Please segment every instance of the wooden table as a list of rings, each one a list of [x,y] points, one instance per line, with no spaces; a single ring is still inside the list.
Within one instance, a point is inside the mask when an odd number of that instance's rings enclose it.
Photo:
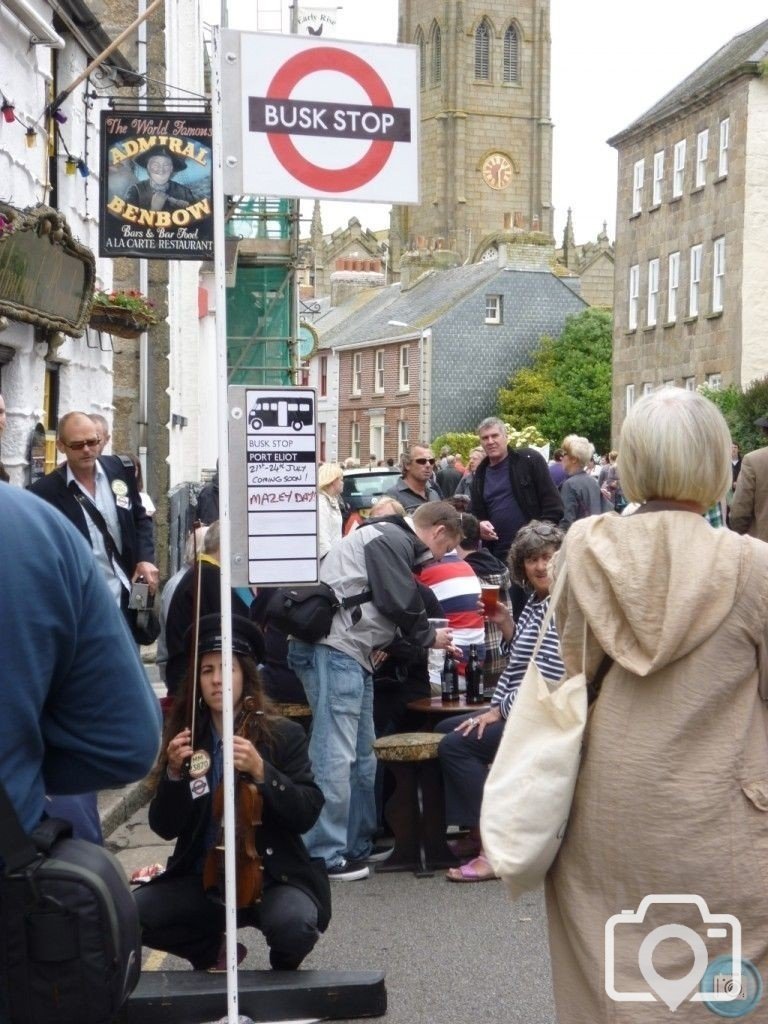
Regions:
[[[422,698],[412,701],[407,704],[408,709],[426,716],[429,724],[430,729],[436,720],[454,715],[473,713],[481,714],[488,709],[490,697],[484,703],[476,705],[467,705],[466,696],[462,692],[457,700],[449,702],[443,702],[441,696]]]

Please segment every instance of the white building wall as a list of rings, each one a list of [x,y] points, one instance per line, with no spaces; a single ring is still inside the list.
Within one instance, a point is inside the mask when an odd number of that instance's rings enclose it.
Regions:
[[[205,355],[211,344],[210,317],[198,320],[198,290],[202,271],[213,265],[194,261],[170,261],[169,266],[169,312],[170,342],[169,393],[171,414],[186,418],[187,426],[169,426],[170,488],[184,481],[200,481],[202,469],[215,466],[215,403],[201,401],[201,390],[209,389],[213,396],[215,376],[211,378]],[[199,0],[175,0],[166,4],[168,26],[166,49],[168,83],[201,96],[204,86],[202,23]],[[184,99],[185,93],[179,93],[180,101]]]
[[[763,77],[754,77],[749,81],[744,216],[744,239],[742,285],[742,339],[741,384],[745,389],[750,382],[768,374],[768,338],[766,332],[768,321],[768,290],[765,283],[765,258],[768,233],[768,80]],[[726,261],[726,278],[729,273]]]
[[[112,352],[101,350],[95,332],[80,339],[68,339],[53,353],[45,342],[35,340],[35,327],[14,321],[0,336],[0,344],[16,349],[13,359],[2,367],[2,387],[8,413],[8,423],[2,443],[2,457],[14,484],[25,484],[28,439],[33,428],[43,416],[46,357],[59,362],[59,413],[73,409],[110,414],[112,406]],[[9,124],[0,118],[0,198],[20,209],[51,202],[48,175],[48,121],[42,114],[49,100],[53,56],[50,47],[31,44],[31,32],[0,3],[0,90],[14,105],[18,121]],[[62,105],[68,121],[59,128],[73,156],[87,158],[91,176],[66,176],[62,159],[59,174],[58,210],[65,215],[74,238],[95,252],[98,244],[98,103],[85,106],[85,85],[81,85]],[[66,35],[67,44],[57,55],[60,84],[75,80],[90,58]],[[106,287],[111,283],[111,261],[97,261],[97,274]],[[32,0],[33,8],[49,26],[54,15],[47,4]],[[25,128],[35,128],[36,145],[30,149],[26,144]]]
[[[317,417],[318,425],[322,423],[326,425],[326,461],[334,463],[339,461],[338,444],[338,404],[339,382],[339,364],[338,355],[330,349],[323,349],[311,358],[309,366],[309,385],[317,390]],[[327,376],[327,396],[320,396],[320,356],[324,356],[328,358]]]

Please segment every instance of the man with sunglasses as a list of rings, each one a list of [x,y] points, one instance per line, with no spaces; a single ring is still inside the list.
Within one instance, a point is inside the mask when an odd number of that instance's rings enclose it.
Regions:
[[[160,575],[154,563],[155,556],[152,523],[141,503],[132,462],[116,456],[99,456],[102,440],[99,429],[89,415],[81,412],[69,412],[58,421],[57,447],[67,460],[31,486],[31,490],[58,509],[72,522],[91,545],[97,563],[118,606],[126,612],[132,582],[142,575],[154,594]]]
[[[384,494],[393,498],[402,504],[407,514],[425,503],[442,500],[442,495],[432,480],[435,464],[435,460],[430,446],[419,444],[412,444],[402,456],[401,461],[402,478]]]
[[[142,575],[153,594],[157,586],[159,573],[154,563],[154,542],[152,524],[140,500],[133,462],[117,456],[98,456],[104,444],[100,428],[88,414],[70,411],[59,420],[57,432],[57,449],[66,456],[66,461],[31,485],[31,491],[56,508],[75,526],[92,547],[95,562],[116,604],[126,616],[131,583]],[[97,804],[97,794],[93,792],[67,796],[48,797],[47,812],[72,822],[75,837],[98,843],[103,842]]]

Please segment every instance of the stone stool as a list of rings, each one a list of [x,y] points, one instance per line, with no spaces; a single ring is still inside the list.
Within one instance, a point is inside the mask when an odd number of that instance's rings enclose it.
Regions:
[[[310,706],[305,703],[292,703],[271,701],[271,707],[275,714],[284,717],[296,720],[308,733],[311,722],[312,714]]]
[[[438,734],[418,732],[391,735],[374,740],[374,750],[378,759],[386,764],[395,778],[396,787],[385,808],[385,817],[395,836],[394,852],[390,858],[376,867],[377,871],[413,870],[417,877],[430,877],[435,869],[455,865],[456,861],[445,843],[446,832],[442,781],[437,756],[437,748],[442,736]]]

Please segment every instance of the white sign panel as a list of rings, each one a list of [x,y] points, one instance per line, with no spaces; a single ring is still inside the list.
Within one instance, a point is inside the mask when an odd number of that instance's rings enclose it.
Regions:
[[[304,388],[255,388],[239,386],[229,388],[230,416],[230,458],[233,586],[316,583],[318,576],[317,521],[316,401],[315,390]]]
[[[297,33],[302,35],[331,37],[335,34],[338,18],[338,7],[316,7],[304,6],[300,4],[296,15]]]
[[[418,50],[416,46],[352,43],[305,36],[246,33],[223,30],[223,85],[229,107],[224,129],[224,179],[225,193],[414,204],[419,202],[418,173]]]

